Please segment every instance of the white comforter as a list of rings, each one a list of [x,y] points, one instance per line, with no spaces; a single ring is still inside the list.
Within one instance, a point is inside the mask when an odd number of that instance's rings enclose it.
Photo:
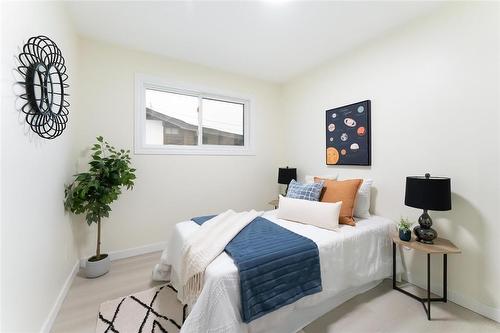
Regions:
[[[318,312],[318,316],[334,307],[329,301],[347,290],[353,290],[390,276],[392,271],[392,258],[390,232],[395,230],[395,224],[390,220],[376,216],[358,221],[356,227],[342,225],[338,231],[331,231],[308,225],[277,219],[275,210],[262,215],[267,219],[314,241],[318,246],[321,266],[322,284],[322,292],[307,296],[293,303],[255,320],[248,324],[242,322],[240,312],[239,276],[237,268],[230,257],[224,252],[215,259],[206,269],[203,289],[198,299],[190,308],[190,313],[182,327],[182,332],[289,332],[300,329],[311,321],[311,316],[315,318],[314,312]],[[155,280],[170,280],[177,290],[182,290],[177,273],[181,267],[180,254],[184,240],[200,226],[190,220],[177,224],[172,238],[162,256],[161,263],[155,267],[153,275]],[[302,312],[307,313],[302,321],[297,319]],[[326,309],[317,309],[318,304],[325,304]],[[178,296],[182,302],[184,296],[180,292]],[[290,318],[295,318],[292,325]]]

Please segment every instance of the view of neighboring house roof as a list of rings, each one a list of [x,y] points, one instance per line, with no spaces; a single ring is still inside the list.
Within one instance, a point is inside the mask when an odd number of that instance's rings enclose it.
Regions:
[[[156,111],[150,108],[146,107],[146,118],[152,120],[159,120],[172,125],[181,129],[194,132],[197,131],[198,127],[197,125],[191,124],[174,117],[171,117],[162,113]],[[204,127],[204,134],[216,135],[221,136],[239,139],[244,135],[232,133],[212,128]]]

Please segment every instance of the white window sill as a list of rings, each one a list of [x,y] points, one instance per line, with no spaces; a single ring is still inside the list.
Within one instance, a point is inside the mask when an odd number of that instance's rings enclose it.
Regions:
[[[150,145],[152,146],[138,147],[135,148],[135,154],[140,155],[183,155],[224,156],[256,156],[254,149],[247,147],[208,147],[204,146],[204,147],[195,146],[191,147],[181,146],[177,147],[173,146],[158,146]]]

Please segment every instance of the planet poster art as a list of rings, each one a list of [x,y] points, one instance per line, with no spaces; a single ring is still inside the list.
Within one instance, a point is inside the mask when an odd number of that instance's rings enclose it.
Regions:
[[[332,109],[326,111],[326,165],[356,165],[367,166],[371,165],[371,144],[370,139],[371,135],[370,120],[370,100],[364,101]]]

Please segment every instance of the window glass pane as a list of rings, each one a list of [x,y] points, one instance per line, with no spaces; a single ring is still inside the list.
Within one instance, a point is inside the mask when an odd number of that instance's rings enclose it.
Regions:
[[[244,146],[244,105],[240,103],[229,102],[204,98],[202,101],[202,122],[203,144],[215,145]]]
[[[146,106],[146,144],[162,145],[197,145],[198,137],[198,97],[167,92],[149,89],[146,89],[146,94],[145,98]]]

